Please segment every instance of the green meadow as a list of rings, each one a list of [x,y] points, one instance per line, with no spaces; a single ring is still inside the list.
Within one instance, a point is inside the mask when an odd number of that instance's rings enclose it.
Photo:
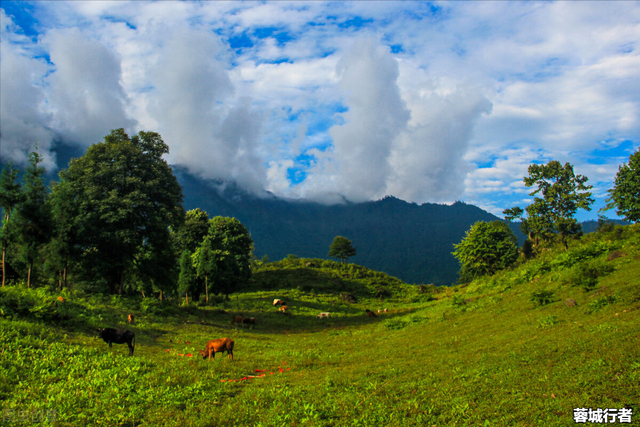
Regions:
[[[5,285],[0,292],[0,397],[4,425],[28,425],[83,426],[575,426],[574,408],[631,410],[631,425],[640,425],[640,224],[589,234],[563,248],[542,251],[536,258],[462,286],[442,287],[409,285],[385,274],[354,265],[322,260],[291,258],[258,267],[245,290],[231,295],[229,300],[214,294],[208,303],[112,296]],[[129,358],[126,343],[109,346],[96,336],[97,327],[128,328],[136,333],[135,356]],[[233,362],[222,352],[209,362],[198,354],[209,339],[231,337],[235,342]],[[233,314],[256,318],[255,329],[230,324]],[[290,311],[281,314],[272,304],[274,298],[285,299]],[[369,319],[364,310],[389,310]],[[133,326],[125,321],[130,312],[137,316]],[[331,312],[329,319],[317,319],[319,312]]]

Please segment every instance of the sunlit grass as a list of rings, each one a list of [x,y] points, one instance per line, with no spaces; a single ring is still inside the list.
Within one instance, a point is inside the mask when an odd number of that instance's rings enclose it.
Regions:
[[[60,316],[38,318],[35,313],[7,314],[0,321],[0,397],[3,409],[57,411],[54,425],[225,426],[371,426],[375,425],[424,426],[574,426],[573,408],[633,408],[633,425],[640,421],[640,314],[640,255],[637,225],[617,240],[594,236],[574,244],[569,252],[550,251],[528,264],[473,283],[444,290],[431,301],[406,285],[397,285],[392,297],[380,300],[357,288],[359,278],[338,278],[358,299],[358,304],[345,303],[326,281],[336,279],[335,270],[292,265],[259,273],[252,289],[207,306],[179,307],[177,301],[161,304],[141,304],[141,300],[67,294],[67,307],[58,307]],[[98,326],[127,327],[136,332],[137,345],[133,359],[127,356],[126,344],[109,347],[92,332]],[[208,340],[223,337],[235,339],[234,361],[219,353],[213,361],[203,361],[198,352]],[[599,277],[592,291],[575,282],[575,269],[587,264],[611,266],[611,271]],[[255,330],[229,324],[234,313],[257,318]],[[259,292],[260,280],[273,280],[272,273],[289,286]],[[554,293],[549,304],[532,304],[531,296],[543,289]],[[279,313],[271,304],[274,298],[285,298],[292,308],[290,316]],[[365,316],[364,309],[390,309],[372,320]],[[126,325],[126,314],[134,310],[137,321],[133,326]],[[333,313],[329,320],[315,317],[321,310]],[[606,260],[612,252],[623,250],[625,255]],[[11,289],[26,298],[27,290]]]

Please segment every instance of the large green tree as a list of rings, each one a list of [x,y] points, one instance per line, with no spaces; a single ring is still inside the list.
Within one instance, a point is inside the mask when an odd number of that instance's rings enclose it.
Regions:
[[[333,257],[340,258],[343,265],[345,261],[348,258],[356,255],[356,248],[352,246],[352,241],[345,237],[341,236],[336,236],[333,240],[330,246],[330,250],[328,256]]]
[[[513,264],[518,259],[518,251],[517,238],[508,226],[503,221],[495,221],[491,222],[479,221],[472,225],[460,243],[453,246],[457,249],[452,253],[458,260],[461,266],[460,281],[465,282],[469,281],[476,277],[488,274],[490,275]]]
[[[524,178],[524,182],[527,187],[538,187],[530,195],[543,197],[535,197],[533,203],[525,208],[527,214],[527,218],[522,218],[525,231],[531,238],[549,240],[553,235],[558,235],[565,248],[568,248],[567,237],[574,235],[578,235],[582,232],[580,224],[574,217],[578,209],[591,210],[591,205],[594,201],[589,190],[593,187],[586,184],[588,177],[581,175],[575,175],[573,167],[570,163],[562,164],[554,159],[545,165],[533,164],[528,167],[529,176]],[[516,207],[504,211],[507,220],[511,220],[522,216],[523,212],[521,208]]]
[[[67,282],[70,263],[78,258],[80,254],[78,219],[79,219],[79,201],[76,196],[71,185],[60,185],[57,183],[51,183],[52,192],[47,202],[50,206],[54,228],[52,238],[48,246],[47,257],[50,268],[57,272],[59,276],[60,288],[67,287]],[[64,176],[65,172],[63,170],[60,176]]]
[[[617,215],[625,217],[629,222],[640,222],[640,148],[635,153],[631,154],[629,160],[628,164],[623,163],[619,168],[614,183],[614,187],[608,190],[609,196],[606,200],[609,203],[600,211],[605,211],[613,208],[617,208]]]
[[[44,167],[40,166],[43,160],[36,144],[35,151],[31,152],[29,158],[29,164],[25,171],[24,180],[25,184],[22,203],[17,206],[16,225],[18,237],[18,256],[27,266],[27,287],[30,287],[34,265],[39,249],[49,241],[51,237],[52,222],[49,207],[46,202],[48,193],[43,178],[46,171]]]
[[[182,190],[168,163],[161,157],[170,150],[159,134],[152,132],[140,132],[131,138],[121,129],[116,129],[104,138],[104,142],[93,144],[82,158],[72,160],[67,171],[61,172],[59,186],[70,193],[77,204],[77,215],[74,225],[77,230],[83,270],[93,276],[105,279],[111,293],[122,293],[128,275],[144,278],[161,283],[168,275],[165,267],[174,268],[175,262],[165,263],[173,255],[168,252],[170,246],[169,227],[176,228],[183,222],[184,215]]]
[[[240,221],[235,218],[217,216],[210,220],[208,233],[203,242],[210,252],[211,258],[203,257],[207,266],[200,272],[211,271],[213,280],[212,289],[216,292],[223,293],[228,296],[251,277],[250,263],[252,254],[253,242],[247,229]]]
[[[23,200],[22,186],[18,181],[19,169],[15,168],[13,162],[9,161],[3,168],[0,178],[0,207],[4,212],[2,220],[2,228],[0,231],[2,242],[2,287],[5,287],[6,277],[6,272],[5,265],[7,248],[12,238],[11,227],[11,217],[15,209]]]

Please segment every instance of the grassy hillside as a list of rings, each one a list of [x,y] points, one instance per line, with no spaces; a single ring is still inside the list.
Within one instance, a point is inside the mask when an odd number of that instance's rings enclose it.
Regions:
[[[547,250],[540,257],[492,277],[454,288],[414,288],[380,272],[318,260],[294,259],[268,264],[258,271],[247,289],[226,301],[216,295],[209,304],[180,306],[178,301],[161,302],[149,299],[125,299],[64,293],[65,303],[56,302],[58,294],[10,287],[0,292],[0,398],[5,415],[56,414],[50,425],[197,426],[378,426],[573,426],[574,408],[632,409],[631,425],[640,425],[640,225],[588,235],[565,251]],[[92,333],[98,327],[124,327],[127,313],[136,313],[135,330],[137,342],[135,357],[129,358],[125,344],[110,348]],[[223,337],[235,339],[234,362],[219,353],[213,361],[203,361],[196,352],[210,339]],[[255,330],[229,325],[232,314],[256,317]],[[286,299],[291,311],[285,315],[272,306],[273,298]],[[371,320],[364,315],[364,309],[389,309]],[[321,310],[332,313],[329,319],[315,318]],[[347,302],[342,294],[350,294],[357,302]]]

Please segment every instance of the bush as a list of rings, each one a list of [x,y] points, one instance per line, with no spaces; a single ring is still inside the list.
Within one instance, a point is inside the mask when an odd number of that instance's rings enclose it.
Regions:
[[[588,305],[589,313],[591,314],[607,306],[615,303],[616,299],[615,295],[608,295],[601,297],[594,300]]]
[[[403,320],[399,318],[392,318],[384,321],[384,327],[388,329],[396,330],[401,329],[407,326],[407,323]]]
[[[586,292],[593,290],[596,286],[598,282],[598,278],[610,274],[615,269],[611,265],[600,262],[601,263],[586,265],[580,265],[577,271],[572,276],[572,280],[574,284],[581,287]]]
[[[538,328],[547,328],[559,323],[557,316],[553,315],[551,315],[544,318],[540,319],[539,318],[539,323]]]
[[[30,289],[6,286],[0,290],[0,315],[9,318],[15,316],[40,319],[45,321],[60,320],[67,317],[58,311],[58,302],[56,298],[48,293],[44,288]]]
[[[466,301],[463,295],[458,294],[454,294],[451,300],[453,306],[456,307],[460,307],[465,305],[466,303]]]
[[[543,306],[549,304],[553,302],[554,295],[554,291],[544,290],[540,290],[532,293],[530,300],[533,303],[534,307]]]

